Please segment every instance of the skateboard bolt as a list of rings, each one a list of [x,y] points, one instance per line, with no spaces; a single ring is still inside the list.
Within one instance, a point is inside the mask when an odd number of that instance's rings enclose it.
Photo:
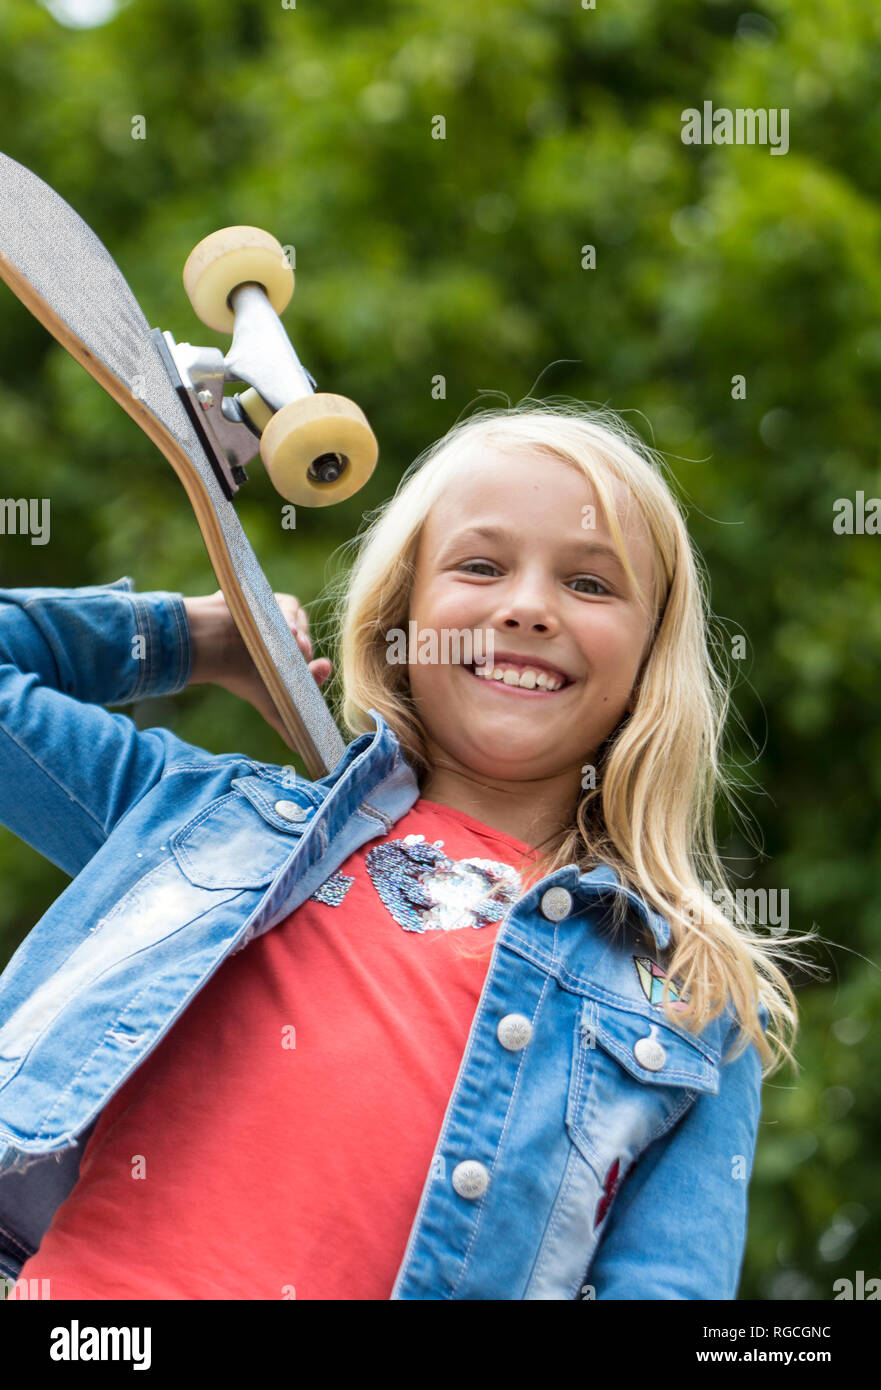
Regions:
[[[204,410],[210,409],[213,404],[213,397],[211,391],[207,389],[203,389],[197,393],[197,397]]]
[[[308,471],[309,475],[316,481],[327,483],[335,481],[346,468],[348,461],[345,456],[334,453],[327,453],[314,459],[310,465]]]

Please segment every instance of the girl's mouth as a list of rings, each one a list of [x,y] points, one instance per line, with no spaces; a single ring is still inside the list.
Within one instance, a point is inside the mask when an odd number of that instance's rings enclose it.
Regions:
[[[494,688],[503,693],[533,698],[546,698],[562,692],[574,683],[571,679],[535,667],[525,667],[521,670],[506,663],[498,663],[492,670],[502,673],[498,676],[479,674],[474,662],[462,667],[466,672],[486,686]]]

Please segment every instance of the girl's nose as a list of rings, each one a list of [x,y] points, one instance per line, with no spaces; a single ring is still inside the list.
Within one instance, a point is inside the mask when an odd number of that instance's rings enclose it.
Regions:
[[[538,572],[534,567],[530,567],[530,573],[523,571],[518,576],[511,575],[500,594],[497,613],[498,625],[506,628],[545,632],[556,630],[558,621],[554,608],[554,596],[553,581],[544,571]]]
[[[522,596],[510,599],[501,608],[500,616],[502,626],[509,628],[520,628],[545,632],[556,628],[557,620],[549,603],[534,593],[530,595],[524,593]]]
[[[550,630],[550,624],[539,620],[531,622],[525,619],[520,619],[512,617],[508,617],[503,620],[504,626],[516,629],[522,627],[528,627],[532,630],[545,632]]]

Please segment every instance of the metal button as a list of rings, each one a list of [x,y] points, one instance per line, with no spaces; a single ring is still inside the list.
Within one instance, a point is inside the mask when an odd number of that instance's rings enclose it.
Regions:
[[[278,814],[288,820],[295,821],[302,821],[307,817],[308,813],[305,808],[294,802],[287,800],[280,800],[275,803],[274,808]]]
[[[512,1013],[502,1018],[497,1026],[497,1037],[503,1047],[513,1052],[519,1051],[528,1044],[531,1039],[533,1031],[533,1026],[529,1019],[521,1014]]]
[[[639,1039],[634,1046],[633,1052],[638,1063],[647,1070],[658,1071],[664,1067],[667,1054],[657,1037],[657,1029],[656,1025],[651,1025],[650,1035]]]
[[[559,921],[568,916],[572,908],[572,895],[564,888],[557,886],[549,889],[543,894],[540,904],[541,910],[544,916],[551,921]]]
[[[458,1194],[470,1200],[477,1199],[483,1195],[489,1185],[489,1172],[483,1164],[475,1160],[467,1160],[457,1164],[452,1173],[452,1183],[455,1190]]]

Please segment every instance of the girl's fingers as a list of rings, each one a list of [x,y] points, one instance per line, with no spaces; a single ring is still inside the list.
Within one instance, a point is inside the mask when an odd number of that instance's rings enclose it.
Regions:
[[[275,596],[286,618],[289,628],[307,659],[311,659],[313,655],[313,649],[309,633],[309,616],[296,597],[289,594],[277,593]]]
[[[305,632],[309,630],[309,618],[307,612],[294,595],[278,593],[275,596],[286,617]]]
[[[329,677],[332,670],[332,662],[327,658],[319,658],[309,662],[309,668],[317,684],[322,685]]]
[[[311,640],[308,635],[292,624],[289,624],[291,631],[307,660],[311,660],[313,653],[313,648]]]

